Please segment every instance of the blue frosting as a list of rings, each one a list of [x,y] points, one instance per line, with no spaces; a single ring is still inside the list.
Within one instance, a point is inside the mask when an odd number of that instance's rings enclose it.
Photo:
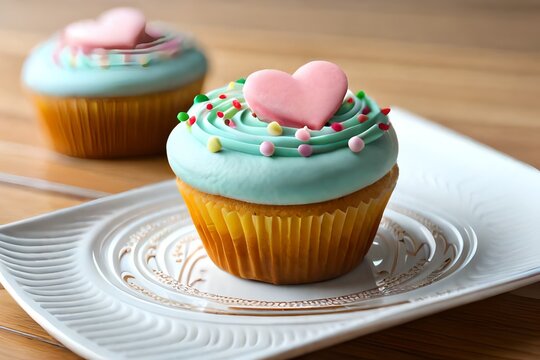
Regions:
[[[203,53],[195,48],[186,49],[180,54],[164,61],[160,61],[145,67],[141,66],[116,66],[108,68],[63,67],[55,63],[53,55],[58,39],[55,37],[38,46],[27,59],[23,67],[22,75],[23,83],[32,90],[43,94],[57,96],[122,96],[137,95],[175,89],[204,77],[207,69],[207,62]]]

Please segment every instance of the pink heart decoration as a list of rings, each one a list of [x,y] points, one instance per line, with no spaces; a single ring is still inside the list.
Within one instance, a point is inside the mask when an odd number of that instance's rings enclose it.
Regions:
[[[144,14],[137,9],[125,7],[112,9],[103,13],[95,20],[85,20],[68,25],[64,30],[63,35],[63,39],[66,44],[79,47],[86,49],[100,48],[107,49],[134,49],[137,44],[144,42],[148,35],[145,33],[146,21]]]
[[[252,110],[256,113],[258,118],[266,122],[277,121],[280,125],[298,128],[307,127],[314,130],[320,130],[340,107],[345,96],[348,86],[347,78],[341,68],[335,64],[325,61],[313,61],[301,66],[293,75],[277,70],[263,70],[252,73],[246,80],[243,90],[245,99]]]

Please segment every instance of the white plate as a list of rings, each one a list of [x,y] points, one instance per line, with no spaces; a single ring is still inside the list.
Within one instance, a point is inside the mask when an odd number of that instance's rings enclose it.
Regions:
[[[297,286],[276,286],[238,279],[219,270],[209,261],[172,181],[149,186],[16,223],[0,227],[0,280],[17,302],[52,335],[81,356],[92,358],[143,358],[158,359],[181,358],[265,358],[297,355],[452,307],[507,291],[540,280],[540,242],[537,222],[540,214],[540,177],[537,170],[402,110],[393,109],[391,118],[400,138],[400,180],[380,227],[376,240],[364,262],[350,274],[328,282]]]

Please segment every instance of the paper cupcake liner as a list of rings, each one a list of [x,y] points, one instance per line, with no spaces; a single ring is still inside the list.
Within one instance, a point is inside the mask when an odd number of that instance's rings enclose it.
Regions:
[[[357,266],[367,252],[373,241],[385,207],[396,183],[398,171],[396,167],[383,178],[367,188],[331,202],[315,204],[311,208],[325,211],[306,211],[311,205],[293,206],[273,206],[252,204],[199,192],[178,179],[178,185],[208,255],[217,266],[226,271],[241,278],[252,279],[275,284],[296,284],[320,281],[333,278],[348,272]]]
[[[56,97],[33,93],[32,98],[37,109],[41,125],[49,139],[53,149],[66,155],[85,158],[107,158],[159,154],[165,152],[165,146],[168,136],[177,123],[176,116],[178,112],[189,108],[193,101],[193,97],[201,91],[203,78],[180,88],[170,91],[136,96],[97,98],[73,97]]]

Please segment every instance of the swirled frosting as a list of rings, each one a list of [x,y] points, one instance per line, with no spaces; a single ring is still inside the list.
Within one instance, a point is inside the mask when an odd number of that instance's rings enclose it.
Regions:
[[[348,91],[340,108],[321,130],[298,129],[260,121],[245,101],[243,94],[243,79],[195,98],[195,103],[188,112],[179,114],[180,123],[173,131],[168,141],[167,151],[170,164],[176,175],[191,186],[205,192],[254,203],[284,205],[315,203],[337,198],[349,194],[373,183],[384,176],[396,163],[398,147],[396,135],[388,120],[388,109],[380,109],[375,102],[362,92],[356,95]]]

